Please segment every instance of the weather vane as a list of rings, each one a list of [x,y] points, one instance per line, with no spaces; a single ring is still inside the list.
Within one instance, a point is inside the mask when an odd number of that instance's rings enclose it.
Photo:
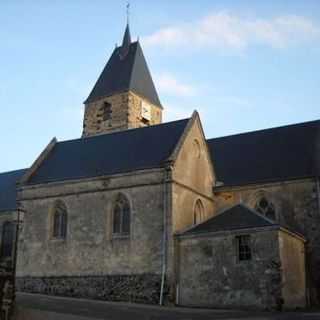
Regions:
[[[127,24],[129,24],[130,10],[130,3],[128,0],[126,7],[127,20]]]

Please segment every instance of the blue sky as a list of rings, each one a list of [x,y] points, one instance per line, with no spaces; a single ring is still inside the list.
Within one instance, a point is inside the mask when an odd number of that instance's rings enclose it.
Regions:
[[[136,0],[131,2],[130,26],[133,38],[139,38],[165,110],[164,119],[168,121],[190,116],[196,108],[200,113],[207,137],[213,137],[306,121],[320,118],[320,2],[316,0],[293,0],[247,1],[243,0],[151,1]],[[81,136],[83,103],[116,44],[120,44],[125,26],[125,1],[90,0],[0,0],[1,39],[0,80],[1,115],[0,120],[1,152],[0,172],[30,166],[54,135],[61,141]]]

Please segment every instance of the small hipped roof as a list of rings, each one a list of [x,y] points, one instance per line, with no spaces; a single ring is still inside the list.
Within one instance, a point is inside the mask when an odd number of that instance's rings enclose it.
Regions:
[[[278,224],[267,218],[250,208],[242,204],[239,204],[227,209],[221,213],[195,226],[183,233],[184,235],[206,233],[223,231],[227,231],[243,229],[265,227],[277,226]]]
[[[122,92],[131,91],[143,97],[153,104],[162,108],[157,92],[148,67],[139,41],[132,43],[130,33],[129,26],[127,25],[122,44],[120,47],[115,48],[110,58],[91,92],[85,102],[87,104],[108,96]]]

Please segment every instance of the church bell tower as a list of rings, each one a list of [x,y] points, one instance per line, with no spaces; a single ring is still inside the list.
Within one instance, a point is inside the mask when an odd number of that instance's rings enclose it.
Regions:
[[[133,42],[131,40],[129,25],[127,24],[123,38],[122,45],[115,48],[110,58],[91,92],[85,102],[85,112],[83,124],[83,137],[129,129],[158,124],[162,122],[162,107],[144,56],[139,41]]]

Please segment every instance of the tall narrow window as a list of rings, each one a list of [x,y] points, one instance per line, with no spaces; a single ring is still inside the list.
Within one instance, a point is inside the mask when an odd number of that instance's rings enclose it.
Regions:
[[[126,235],[130,234],[130,207],[128,199],[122,194],[119,194],[114,205],[113,210],[113,233],[115,234],[122,235]]]
[[[241,261],[251,260],[252,256],[251,249],[251,240],[250,235],[242,235],[236,237],[237,243],[238,256],[238,260]]]
[[[102,117],[103,121],[110,120],[112,115],[112,105],[108,102],[104,102],[104,104],[102,108]]]
[[[3,224],[2,237],[1,250],[1,254],[2,258],[8,258],[12,256],[13,247],[14,241],[15,227],[13,223],[11,222],[6,222]]]
[[[62,239],[66,238],[67,230],[67,209],[65,205],[62,201],[57,201],[55,204],[54,208],[53,217],[53,237]]]
[[[255,209],[263,215],[272,220],[276,220],[276,215],[274,205],[270,202],[264,197],[262,197],[257,203],[255,207]]]
[[[198,199],[195,204],[194,211],[194,216],[193,220],[194,224],[198,224],[199,223],[203,220],[204,212],[204,208],[202,203],[201,200]]]

